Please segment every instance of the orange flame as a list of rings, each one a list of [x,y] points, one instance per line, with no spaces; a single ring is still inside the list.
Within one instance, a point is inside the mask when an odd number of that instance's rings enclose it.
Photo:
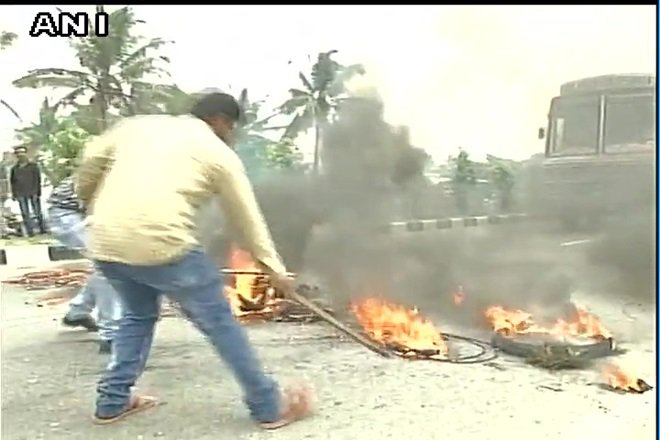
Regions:
[[[605,383],[612,388],[625,391],[630,391],[642,393],[651,389],[650,386],[633,374],[625,371],[618,365],[611,363],[605,365],[603,368],[602,373]]]
[[[588,312],[586,308],[575,305],[575,313],[569,321],[558,319],[551,325],[547,326],[537,324],[530,313],[520,310],[512,310],[506,309],[500,306],[491,306],[485,311],[485,315],[495,332],[507,336],[515,334],[542,333],[550,334],[558,336],[584,336],[599,339],[605,339],[613,337],[611,332],[602,325],[598,318]]]
[[[351,309],[365,332],[374,340],[388,345],[420,351],[429,350],[437,351],[441,355],[445,355],[449,352],[447,345],[441,334],[431,322],[419,315],[416,309],[407,309],[402,306],[387,302],[373,297],[351,303]]]
[[[241,310],[242,303],[241,298],[250,302],[255,302],[259,300],[258,295],[255,295],[255,286],[258,276],[250,274],[236,274],[232,276],[234,280],[233,285],[225,284],[224,292],[230,303],[234,316],[241,317],[248,315],[250,311]],[[258,267],[252,259],[250,254],[234,245],[230,247],[229,262],[229,268],[239,271],[241,270],[248,271],[259,271]],[[268,302],[265,308],[259,311],[263,312],[270,310]],[[261,298],[263,301],[267,298]]]

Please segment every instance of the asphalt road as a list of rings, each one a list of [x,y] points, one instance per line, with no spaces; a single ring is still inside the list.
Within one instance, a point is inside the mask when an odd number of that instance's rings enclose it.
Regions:
[[[107,359],[97,353],[91,334],[61,329],[57,321],[64,306],[42,309],[24,303],[24,297],[33,296],[13,289],[2,289],[2,438],[11,440],[56,439],[146,439],[150,438],[189,439],[327,439],[348,440],[364,438],[485,439],[529,438],[540,439],[580,439],[597,435],[600,440],[650,439],[655,431],[655,395],[651,392],[641,395],[617,395],[590,384],[599,379],[595,371],[549,373],[527,366],[515,359],[503,357],[487,365],[456,365],[384,359],[351,342],[333,338],[333,331],[323,325],[267,324],[250,326],[249,333],[267,367],[284,382],[304,379],[313,385],[318,395],[317,416],[276,433],[260,432],[248,419],[240,400],[239,390],[229,374],[196,331],[176,317],[162,320],[147,371],[139,387],[164,399],[165,405],[112,426],[97,427],[90,424],[95,382]],[[636,367],[646,380],[655,385],[653,321],[647,310],[626,310],[627,316],[614,304],[601,304],[598,311],[610,327],[622,334],[645,334],[649,337],[621,343],[630,350],[621,360]]]
[[[189,325],[176,317],[161,320],[148,368],[139,384],[141,391],[158,395],[166,404],[111,426],[98,427],[91,424],[95,384],[108,358],[97,353],[92,334],[64,329],[58,323],[67,306],[39,308],[34,305],[35,294],[4,286],[1,293],[2,397],[1,432],[3,440],[66,439],[140,439],[161,438],[182,440],[299,439],[337,440],[418,438],[427,439],[495,440],[517,438],[564,440],[591,438],[618,440],[653,438],[656,425],[655,390],[641,395],[619,395],[593,385],[600,380],[597,366],[590,370],[550,372],[528,366],[518,359],[502,356],[489,364],[464,365],[384,359],[354,343],[338,338],[335,332],[323,324],[306,325],[270,323],[249,326],[249,333],[265,365],[284,383],[305,380],[315,388],[319,400],[316,416],[277,432],[262,432],[251,423],[242,405],[237,385],[202,337]],[[584,293],[575,298],[590,307],[615,334],[620,344],[629,351],[615,360],[633,367],[646,381],[655,386],[655,318],[653,308],[622,298],[606,298]],[[434,318],[441,330],[459,332],[461,328],[449,328],[439,316]]]

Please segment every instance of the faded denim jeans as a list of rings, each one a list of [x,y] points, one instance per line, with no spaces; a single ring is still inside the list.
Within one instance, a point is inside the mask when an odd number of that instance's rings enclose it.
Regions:
[[[41,207],[41,198],[37,195],[33,195],[31,196],[20,196],[16,197],[17,202],[18,202],[26,234],[27,232],[28,236],[34,236],[33,221],[31,210],[36,220],[40,233],[44,234],[46,231],[44,220]]]
[[[90,316],[96,305],[98,311],[99,338],[103,340],[112,340],[121,316],[121,308],[115,291],[102,274],[95,270],[79,293],[70,302],[67,317],[73,320],[81,319]],[[49,217],[51,232],[65,246],[75,249],[85,249],[88,236],[85,223],[82,215],[75,211],[51,207],[49,211]]]
[[[217,267],[203,250],[194,249],[181,258],[170,263],[153,266],[136,266],[112,262],[96,261],[97,266],[115,288],[122,302],[124,313],[113,342],[112,358],[103,378],[99,381],[96,415],[100,417],[112,417],[126,410],[129,404],[130,391],[144,370],[152,343],[155,325],[159,314],[160,297],[165,294],[176,303],[182,312],[211,343],[219,355],[229,367],[243,389],[245,401],[252,417],[259,422],[270,422],[280,419],[280,393],[276,382],[265,374],[243,328],[233,316],[229,303],[222,294],[223,284]]]

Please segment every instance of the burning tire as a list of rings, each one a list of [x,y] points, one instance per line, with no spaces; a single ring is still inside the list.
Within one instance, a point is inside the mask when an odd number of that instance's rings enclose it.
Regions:
[[[553,356],[558,357],[569,356],[573,359],[585,361],[605,357],[615,354],[615,344],[613,338],[597,339],[585,337],[568,337],[558,338],[548,334],[538,333],[517,334],[512,336],[505,336],[495,332],[491,340],[494,347],[509,355],[526,358],[536,358],[540,356]]]

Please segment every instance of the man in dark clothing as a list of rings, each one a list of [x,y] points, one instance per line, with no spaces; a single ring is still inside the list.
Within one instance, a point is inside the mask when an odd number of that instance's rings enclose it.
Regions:
[[[37,163],[29,161],[26,147],[17,147],[14,151],[18,162],[11,168],[10,177],[10,182],[13,199],[19,203],[22,218],[28,236],[34,236],[31,214],[31,209],[37,220],[40,231],[43,235],[46,231],[41,208],[41,176],[39,166]]]

